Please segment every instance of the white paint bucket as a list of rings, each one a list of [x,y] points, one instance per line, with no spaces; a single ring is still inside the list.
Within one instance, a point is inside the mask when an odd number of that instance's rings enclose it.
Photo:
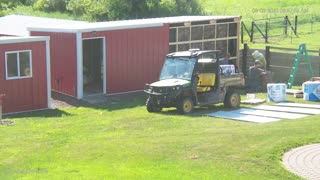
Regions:
[[[282,102],[286,101],[286,84],[281,83],[277,83],[275,84],[267,84],[267,89],[268,101],[271,102]]]
[[[320,81],[308,81],[302,84],[304,96],[304,100],[313,101],[320,101]]]

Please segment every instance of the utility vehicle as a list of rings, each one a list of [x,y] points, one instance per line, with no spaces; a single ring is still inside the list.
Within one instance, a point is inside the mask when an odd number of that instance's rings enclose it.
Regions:
[[[219,61],[220,51],[216,50],[208,50],[204,51],[198,50],[190,50],[188,51],[182,51],[168,54],[161,71],[159,81],[150,84],[146,84],[144,90],[149,96],[146,102],[146,107],[148,112],[159,112],[166,107],[175,107],[180,114],[184,114],[192,112],[195,106],[202,106],[220,103],[223,102],[226,107],[231,108],[238,108],[240,105],[240,96],[236,89],[244,85],[244,77],[242,73],[235,73],[230,67],[235,66],[231,65],[227,66],[219,65]]]

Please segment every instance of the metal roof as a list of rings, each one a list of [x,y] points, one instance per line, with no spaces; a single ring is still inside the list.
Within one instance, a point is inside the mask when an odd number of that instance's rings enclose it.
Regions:
[[[40,17],[29,16],[19,15],[7,15],[9,16],[0,17],[0,34],[6,35],[23,36],[29,36],[29,32],[27,28],[30,27],[36,26],[47,27],[47,26],[54,27],[62,27],[65,25],[73,25],[88,24],[88,22],[82,21],[67,20],[61,19],[50,18]]]
[[[116,21],[96,22],[92,22],[68,20],[51,18],[20,15],[7,15],[9,16],[0,17],[0,34],[6,35],[23,36],[29,36],[29,31],[61,32],[80,32],[103,31],[139,28],[150,27],[154,27],[163,26],[163,24],[178,23],[194,22],[198,21],[215,20],[234,18],[240,18],[240,16],[180,16],[174,17],[152,18],[146,19],[124,20]]]
[[[124,29],[128,29],[148,27],[152,27],[163,26],[163,24],[178,23],[193,22],[200,21],[213,20],[217,20],[233,18],[239,18],[240,21],[240,16],[179,16],[175,17],[153,18],[145,19],[125,20],[115,21],[97,22],[93,23],[73,24],[66,24],[58,26],[56,25],[39,25],[29,26],[28,30],[33,31],[59,32],[81,32],[102,31],[117,30]]]
[[[3,36],[1,37],[0,38],[0,44],[8,44],[17,43],[30,42],[45,41],[50,39],[50,37],[44,36],[36,36],[20,37],[13,37]]]

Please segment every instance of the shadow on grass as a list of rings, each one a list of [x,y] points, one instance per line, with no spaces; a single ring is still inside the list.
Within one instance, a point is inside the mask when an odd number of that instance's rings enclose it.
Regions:
[[[171,116],[175,115],[179,116],[194,117],[201,117],[206,115],[207,114],[212,113],[218,111],[225,111],[234,110],[232,109],[225,108],[223,104],[221,102],[220,104],[210,105],[198,107],[199,106],[194,107],[194,109],[192,113],[186,114],[179,114],[176,108],[167,108],[169,109],[164,108],[161,112],[157,113],[158,114]]]
[[[95,109],[98,109],[110,111],[115,111],[120,110],[133,108],[138,107],[145,106],[146,99],[144,98],[132,98],[134,99],[130,99],[123,101],[110,103],[106,103],[97,105],[93,105],[87,106],[87,107]]]
[[[55,117],[68,116],[72,116],[72,114],[71,114],[59,109],[48,109],[44,110],[41,110],[28,112],[24,112],[12,114],[8,114],[3,116],[3,119],[18,118],[35,117]]]

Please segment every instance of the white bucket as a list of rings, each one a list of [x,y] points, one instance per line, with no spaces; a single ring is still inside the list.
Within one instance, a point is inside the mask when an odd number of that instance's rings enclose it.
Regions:
[[[248,93],[247,95],[247,99],[255,99],[255,94]]]
[[[267,89],[268,101],[271,102],[282,102],[286,101],[286,84],[281,83],[277,83],[275,84],[267,84]]]
[[[302,85],[304,96],[304,100],[313,101],[320,101],[320,81],[308,81],[302,84]]]

